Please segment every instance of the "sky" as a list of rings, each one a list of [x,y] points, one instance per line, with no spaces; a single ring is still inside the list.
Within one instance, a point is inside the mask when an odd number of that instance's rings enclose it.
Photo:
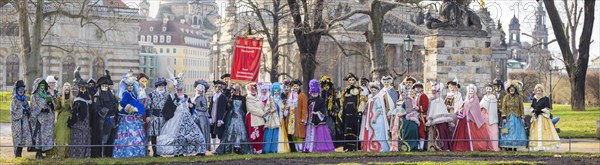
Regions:
[[[484,0],[489,12],[494,20],[500,20],[503,25],[504,30],[507,34],[507,40],[508,38],[508,25],[513,17],[517,17],[520,21],[521,27],[521,33],[532,34],[532,29],[534,28],[535,20],[534,12],[537,7],[537,3],[533,0]],[[600,56],[600,3],[596,3],[596,9],[594,15],[596,16],[593,29],[592,40],[594,40],[590,46],[590,60]],[[170,0],[147,0],[150,4],[150,16],[155,16],[158,10],[159,3],[168,1]],[[557,43],[555,42],[548,46],[550,51],[558,57],[560,56],[560,50]],[[548,28],[549,36],[549,41],[554,39],[554,33],[552,29],[550,21],[546,15],[546,27]],[[142,0],[122,0],[131,7],[137,7],[137,4]],[[561,1],[556,0],[555,3],[559,12],[564,12],[564,8]],[[215,0],[220,8],[226,7],[226,0]],[[525,41],[531,43],[532,39],[526,35],[521,35],[521,42]],[[479,8],[478,0],[474,0],[470,5],[474,10]],[[579,40],[580,33],[578,35],[577,40]],[[563,18],[563,23],[567,20]],[[582,22],[579,27],[583,26]],[[572,3],[572,0],[568,1]],[[583,5],[583,2],[579,3]],[[577,31],[581,32],[581,29]]]

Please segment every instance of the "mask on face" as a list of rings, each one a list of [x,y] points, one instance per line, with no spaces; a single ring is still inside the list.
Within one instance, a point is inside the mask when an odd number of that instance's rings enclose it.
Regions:
[[[165,91],[165,87],[163,86],[158,86],[156,89],[157,92],[159,93],[163,93]]]
[[[485,88],[486,92],[492,92],[493,90],[493,88],[491,87],[487,87]]]
[[[46,85],[44,84],[40,84],[38,89],[43,90],[45,89]]]
[[[109,87],[110,86],[106,84],[102,84],[101,86],[101,90],[104,91],[108,91]]]
[[[145,87],[146,87],[148,81],[147,78],[143,77],[139,80],[139,81],[142,86]]]

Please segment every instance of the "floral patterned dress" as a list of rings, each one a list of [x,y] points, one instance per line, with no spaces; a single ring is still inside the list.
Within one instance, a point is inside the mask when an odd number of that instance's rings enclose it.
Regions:
[[[23,95],[23,99],[18,99],[16,95],[12,97],[11,107],[10,105],[11,115],[11,119],[12,123],[11,126],[13,142],[13,146],[28,145],[33,145],[32,136],[32,131],[29,122],[30,117],[29,112],[28,104],[26,99]]]
[[[189,107],[189,99],[186,95],[178,99],[174,100],[177,107],[173,117],[167,121],[161,130],[161,134],[157,138],[157,151],[159,155],[173,155],[190,154],[198,152],[198,147],[207,147],[203,145],[200,145],[204,143],[204,136],[201,131],[199,127],[195,124],[194,119],[190,112]],[[175,94],[172,94],[171,97],[179,97]]]

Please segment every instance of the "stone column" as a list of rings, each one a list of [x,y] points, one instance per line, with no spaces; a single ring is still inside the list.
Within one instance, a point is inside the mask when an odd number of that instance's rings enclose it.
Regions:
[[[491,83],[493,79],[492,74],[495,70],[494,62],[492,62],[492,51],[490,47],[490,39],[485,31],[478,30],[444,29],[436,29],[433,34],[429,35],[424,38],[425,50],[423,77],[425,81],[436,80],[439,82],[446,82],[457,78],[463,87],[470,83],[474,84],[481,88],[485,83]]]

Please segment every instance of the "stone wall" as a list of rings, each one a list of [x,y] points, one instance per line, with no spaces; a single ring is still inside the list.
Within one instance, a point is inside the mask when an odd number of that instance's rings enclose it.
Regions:
[[[485,31],[461,30],[450,30],[438,29],[431,35],[426,36],[424,40],[425,48],[425,54],[424,79],[427,81],[447,82],[457,78],[462,86],[472,83],[480,87],[487,83],[492,82],[493,78],[492,72],[495,72],[495,64],[492,60],[492,50],[490,47],[490,39]]]

